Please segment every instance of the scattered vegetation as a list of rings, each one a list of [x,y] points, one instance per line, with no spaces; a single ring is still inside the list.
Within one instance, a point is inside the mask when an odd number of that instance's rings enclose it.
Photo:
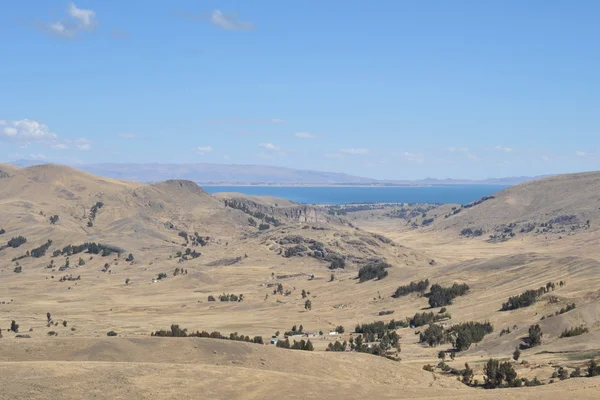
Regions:
[[[60,252],[60,254],[57,253],[58,250],[53,253],[54,254],[68,256],[81,253],[85,251],[89,254],[101,254],[103,257],[108,256],[114,253],[121,254],[123,250],[115,246],[111,246],[93,242],[89,243],[86,242],[80,245],[68,245],[63,248]]]
[[[491,389],[502,387],[520,386],[521,382],[517,380],[517,374],[509,361],[501,362],[495,359],[490,359],[484,367],[484,388]]]
[[[54,215],[49,218],[50,224],[54,225],[59,221],[59,217],[58,215]]]
[[[483,235],[483,231],[484,230],[480,229],[465,228],[461,230],[460,235],[466,237],[478,237]]]
[[[422,313],[416,313],[413,317],[409,319],[410,326],[414,327],[418,327],[427,325],[442,320],[451,318],[450,314],[445,313],[441,314],[439,313],[435,314],[432,312],[427,313],[426,311]]]
[[[247,203],[234,199],[229,200],[225,200],[224,203],[227,207],[233,208],[241,211],[257,219],[274,226],[278,226],[282,223],[275,218],[276,217],[271,216],[259,211],[253,211],[245,204]]]

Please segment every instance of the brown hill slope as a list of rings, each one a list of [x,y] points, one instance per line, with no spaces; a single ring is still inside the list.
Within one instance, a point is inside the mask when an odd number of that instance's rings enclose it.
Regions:
[[[466,236],[482,234],[486,236],[491,235],[500,240],[526,234],[543,234],[566,235],[587,230],[597,230],[600,225],[600,171],[583,173],[559,175],[517,185],[501,191],[489,197],[462,207],[458,206],[444,215],[437,215],[430,229],[439,230],[451,230],[457,232],[469,229],[474,232],[464,231]]]

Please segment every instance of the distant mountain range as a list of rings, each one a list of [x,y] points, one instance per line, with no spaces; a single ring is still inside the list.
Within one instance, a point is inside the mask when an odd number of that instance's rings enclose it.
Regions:
[[[518,177],[496,178],[481,180],[451,179],[439,179],[429,178],[418,180],[380,180],[339,173],[296,169],[272,166],[256,165],[236,165],[201,163],[178,164],[140,163],[101,163],[97,164],[83,164],[75,166],[79,169],[92,174],[118,179],[143,182],[155,182],[173,179],[184,179],[207,185],[347,185],[392,186],[471,185],[475,184],[490,185],[513,185],[540,178],[542,176],[530,177]],[[32,160],[18,160],[10,164],[22,167],[43,164],[43,162]]]

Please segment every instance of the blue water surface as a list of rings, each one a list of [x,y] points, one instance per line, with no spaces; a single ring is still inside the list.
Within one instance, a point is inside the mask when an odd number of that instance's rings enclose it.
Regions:
[[[449,185],[445,186],[411,187],[327,187],[321,186],[317,187],[303,186],[202,186],[208,193],[229,192],[236,192],[256,196],[270,196],[287,199],[295,202],[307,204],[339,204],[362,203],[431,203],[454,204],[466,204],[497,192],[509,186],[501,185]]]

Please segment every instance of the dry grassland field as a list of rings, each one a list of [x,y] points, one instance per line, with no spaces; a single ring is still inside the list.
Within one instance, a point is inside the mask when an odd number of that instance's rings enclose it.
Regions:
[[[212,196],[190,181],[169,181],[153,184],[120,181],[91,175],[63,166],[45,165],[23,168],[0,164],[0,399],[200,399],[330,399],[398,398],[465,399],[600,399],[600,376],[600,370],[590,360],[600,361],[600,172],[564,175],[523,183],[468,205],[423,205],[305,206],[281,199],[224,193]],[[422,281],[420,290],[398,289]]]

